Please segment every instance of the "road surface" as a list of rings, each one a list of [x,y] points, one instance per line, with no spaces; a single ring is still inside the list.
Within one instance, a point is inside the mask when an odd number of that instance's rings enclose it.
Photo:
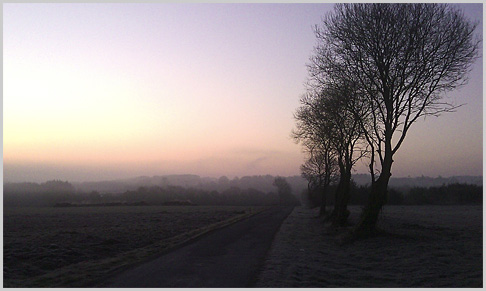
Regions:
[[[284,219],[292,212],[293,207],[274,207],[256,215],[205,235],[190,244],[175,250],[160,257],[114,276],[102,284],[102,287],[251,287],[254,283],[275,235]]]

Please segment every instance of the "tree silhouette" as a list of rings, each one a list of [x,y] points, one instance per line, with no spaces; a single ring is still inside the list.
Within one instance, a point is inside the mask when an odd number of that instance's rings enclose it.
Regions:
[[[326,207],[327,195],[330,184],[334,180],[337,169],[337,163],[334,152],[330,146],[330,141],[324,143],[324,147],[319,147],[319,144],[306,143],[305,147],[305,151],[308,157],[304,164],[300,167],[302,177],[308,181],[308,194],[313,197],[315,193],[320,196],[320,207],[319,216],[323,216],[326,215]]]
[[[291,187],[288,183],[285,178],[281,177],[276,177],[273,183],[274,186],[277,187],[278,191],[279,200],[279,204],[283,204],[289,200],[289,198],[292,194],[290,193],[292,192]]]
[[[310,71],[316,83],[321,86],[338,77],[348,79],[359,86],[359,98],[365,112],[360,123],[370,150],[371,193],[360,220],[355,229],[355,234],[374,232],[380,210],[387,200],[387,188],[391,173],[394,155],[402,144],[412,124],[420,117],[454,111],[458,107],[443,100],[444,93],[465,84],[472,63],[478,55],[480,40],[473,35],[476,25],[467,20],[461,11],[447,4],[415,4],[337,4],[333,12],[326,16],[321,26],[317,26],[315,31],[318,42],[315,52],[311,59]]]
[[[337,154],[337,161],[339,172],[339,179],[336,191],[334,208],[329,218],[334,226],[342,226],[346,225],[349,214],[347,207],[350,198],[351,184],[351,172],[356,162],[366,153],[365,149],[360,147],[358,143],[363,137],[360,125],[360,99],[356,97],[357,92],[356,87],[345,79],[334,80],[324,88],[321,88],[322,92],[325,116],[326,121],[330,126],[332,135],[331,142]]]
[[[326,215],[326,198],[329,187],[337,170],[337,163],[336,152],[331,141],[332,135],[330,125],[326,120],[322,118],[321,107],[322,101],[317,93],[310,91],[305,95],[301,99],[302,106],[298,108],[294,116],[296,120],[296,129],[292,131],[292,136],[297,142],[301,142],[308,159],[301,167],[302,176],[308,181],[308,192],[310,196],[316,192],[320,194],[321,201],[320,210],[320,216]]]
[[[308,92],[301,100],[302,105],[295,114],[297,128],[293,132],[294,139],[303,144],[307,152],[313,152],[310,158],[303,167],[308,180],[314,176],[309,175],[309,170],[313,170],[315,176],[320,172],[324,177],[324,191],[328,188],[331,176],[338,170],[339,174],[338,184],[336,188],[334,208],[328,219],[332,221],[333,225],[346,225],[349,212],[346,208],[350,198],[351,171],[354,165],[366,152],[364,148],[360,147],[358,142],[363,138],[360,115],[360,99],[356,97],[356,86],[345,79],[328,79],[327,83],[318,84],[314,81],[309,87]],[[323,214],[325,206],[325,197],[323,193],[323,203],[320,214]],[[316,167],[315,162],[322,162],[322,167]],[[316,157],[321,158],[316,161]]]

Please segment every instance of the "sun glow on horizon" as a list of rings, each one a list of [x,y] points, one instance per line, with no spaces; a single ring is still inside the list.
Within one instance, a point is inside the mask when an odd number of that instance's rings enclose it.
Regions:
[[[298,106],[307,74],[306,65],[315,42],[312,26],[320,21],[323,15],[332,8],[332,4],[228,5],[160,4],[69,4],[4,4],[3,126],[5,178],[14,179],[8,169],[27,167],[34,172],[42,166],[63,169],[83,168],[87,174],[95,169],[131,174],[189,173],[215,176],[256,174],[299,175],[299,168],[304,159],[301,149],[289,136],[294,125],[293,114]],[[470,129],[469,136],[477,132],[477,109],[482,106],[482,97],[473,94],[472,103],[461,116],[475,116],[472,122],[458,120],[455,136]],[[414,144],[427,138],[425,126],[419,125],[415,139],[413,134],[403,143],[408,147],[402,159],[413,153]],[[472,139],[467,163],[474,163],[478,150],[477,139]],[[405,173],[413,166],[411,162],[401,169],[398,161],[395,170]],[[443,128],[448,119],[441,117],[434,128]],[[475,81],[468,92],[476,92],[479,85]],[[434,145],[433,141],[427,141],[422,152]],[[361,165],[358,172],[366,172],[366,165]],[[447,153],[456,151],[451,146]],[[431,156],[424,152],[420,157]]]
[[[150,92],[143,84],[137,84],[136,80],[123,77],[123,73],[116,74],[105,72],[101,68],[91,69],[71,63],[64,64],[52,60],[47,64],[38,64],[34,69],[7,61],[4,67],[6,74],[4,92],[6,96],[4,104],[4,158],[6,162],[44,162],[98,164],[124,162],[144,162],[163,159],[177,159],[181,161],[187,161],[211,156],[211,152],[222,152],[226,147],[220,143],[223,139],[231,147],[252,146],[251,139],[258,137],[260,141],[271,141],[269,132],[252,132],[252,136],[248,136],[247,124],[261,128],[262,120],[252,120],[234,108],[229,103],[207,102],[208,97],[192,100],[193,104],[187,103],[189,98],[181,93]],[[215,112],[211,107],[217,107]]]

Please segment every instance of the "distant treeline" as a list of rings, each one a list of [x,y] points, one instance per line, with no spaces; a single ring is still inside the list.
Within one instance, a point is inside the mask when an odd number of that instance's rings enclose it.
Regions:
[[[15,206],[49,206],[59,202],[63,202],[76,196],[74,187],[70,183],[56,180],[39,184],[35,183],[12,183],[4,184],[3,191],[3,199],[4,207]]]
[[[87,193],[94,191],[102,193],[122,193],[126,191],[132,191],[136,190],[140,187],[150,187],[154,186],[165,187],[169,185],[200,189],[211,191],[215,190],[221,192],[231,187],[236,187],[242,189],[247,189],[252,188],[266,193],[276,191],[273,183],[276,177],[271,175],[258,175],[229,178],[224,175],[218,178],[202,177],[195,175],[167,175],[163,176],[142,176],[129,179],[124,179],[107,181],[72,183],[76,191]],[[468,176],[440,177],[435,178],[422,176],[420,177],[391,177],[389,187],[396,188],[408,192],[411,187],[437,187],[443,185],[458,183],[482,185],[482,176]],[[299,194],[307,188],[307,182],[302,176],[289,176],[285,178],[291,187],[295,194]],[[370,183],[370,174],[356,174],[351,177],[358,185],[365,185]]]
[[[482,204],[483,200],[483,187],[481,186],[466,184],[451,184],[446,186],[425,188],[420,187],[412,188],[404,201],[407,204],[416,204],[420,205],[425,204],[442,204],[446,205],[453,204]]]
[[[202,189],[190,188],[186,188],[179,186],[170,186],[164,187],[155,186],[151,187],[141,187],[135,191],[127,191],[121,194],[104,195],[98,194],[100,199],[118,199],[129,202],[138,201],[144,201],[150,204],[165,204],[172,201],[189,201],[194,204],[199,205],[272,205],[279,204],[279,197],[277,193],[273,192],[266,193],[252,188],[246,189],[241,189],[237,187],[232,187],[220,192],[215,190],[209,191]],[[284,204],[299,204],[298,200],[295,196],[291,195],[284,198]]]
[[[221,191],[200,189],[192,187],[188,188],[180,186],[161,186],[140,187],[136,190],[119,193],[101,193],[94,191],[87,193],[76,192],[74,187],[68,182],[58,181],[50,181],[41,184],[33,183],[13,183],[5,184],[3,197],[4,207],[19,206],[57,206],[102,205],[108,206],[123,205],[182,205],[186,204],[203,205],[275,205],[279,203],[279,197],[277,193],[272,191],[266,193],[252,188],[244,189],[237,187],[230,187]],[[480,185],[462,184],[452,184],[436,187],[413,187],[405,193],[392,187],[388,192],[388,204],[395,205],[421,205],[432,204],[443,205],[466,204],[482,204],[483,189]],[[351,189],[350,205],[364,205],[368,199],[369,187],[356,185],[352,182]],[[319,194],[309,198],[308,194],[304,192],[301,197],[312,204],[320,205]],[[299,204],[298,199],[293,195],[284,198],[283,204]],[[328,205],[334,205],[334,188],[330,187],[328,195]]]
[[[15,184],[9,184],[4,186],[4,207],[21,206],[54,206],[61,207],[78,206],[87,205],[91,206],[98,205],[103,206],[134,205],[233,205],[237,206],[256,205],[275,205],[280,203],[280,196],[275,192],[270,192],[266,193],[252,188],[246,189],[241,189],[237,187],[231,187],[221,192],[192,188],[186,188],[179,186],[171,186],[161,187],[157,186],[145,187],[140,187],[136,190],[132,191],[126,191],[122,193],[101,193],[94,191],[87,193],[81,193],[75,192],[74,188],[67,182],[57,181],[52,181],[42,184],[30,183],[25,187],[27,183]],[[294,195],[288,195],[282,198],[282,203],[295,205],[300,203]]]
[[[92,182],[74,183],[73,184],[77,191],[87,193],[92,191],[96,191],[102,193],[122,193],[126,191],[134,191],[141,187],[148,187],[157,186],[161,187],[174,186],[180,186],[186,188],[202,189],[208,191],[215,191],[222,192],[232,187],[243,189],[247,189],[251,188],[265,193],[277,191],[273,183],[276,177],[271,175],[260,175],[237,177],[230,179],[226,176],[222,176],[218,178],[202,177],[195,175],[167,175],[165,176],[156,176],[150,177],[144,176],[128,179]],[[306,188],[307,181],[299,176],[290,176],[285,178],[295,193],[299,193]]]
[[[482,204],[483,198],[483,187],[479,185],[465,184],[452,184],[434,187],[413,187],[408,190],[406,194],[396,188],[388,188],[388,199],[387,204],[392,205],[453,205],[476,204]],[[364,205],[367,201],[370,190],[369,186],[359,186],[352,182],[351,189],[350,205]],[[320,205],[320,195],[313,195],[309,196],[307,193],[303,193],[307,200],[315,206]],[[328,198],[327,205],[334,205],[334,196],[335,186],[331,186],[328,193]]]

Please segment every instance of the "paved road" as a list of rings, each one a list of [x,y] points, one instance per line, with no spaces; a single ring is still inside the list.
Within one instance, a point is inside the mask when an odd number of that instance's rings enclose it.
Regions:
[[[275,207],[261,213],[205,235],[191,244],[164,255],[154,260],[117,275],[104,283],[102,287],[252,287],[266,254],[270,247],[275,234],[283,221],[292,212],[292,207]]]

